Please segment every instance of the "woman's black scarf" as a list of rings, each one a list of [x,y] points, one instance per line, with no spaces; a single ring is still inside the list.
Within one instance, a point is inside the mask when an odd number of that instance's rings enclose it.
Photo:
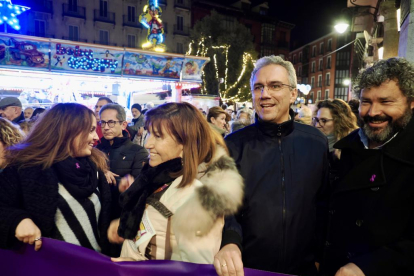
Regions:
[[[87,157],[77,158],[69,157],[62,161],[55,163],[53,166],[57,174],[59,182],[63,184],[63,185],[74,198],[79,199],[84,199],[89,197],[96,189],[98,185],[97,170],[95,164]]]
[[[171,173],[177,172],[182,169],[182,158],[176,158],[163,163],[155,167],[150,167],[148,163],[145,164],[139,176],[133,183],[120,197],[120,203],[122,210],[118,232],[119,236],[128,239],[134,239],[137,234],[146,205],[146,201],[148,197],[165,184],[172,182],[175,178],[171,177]]]

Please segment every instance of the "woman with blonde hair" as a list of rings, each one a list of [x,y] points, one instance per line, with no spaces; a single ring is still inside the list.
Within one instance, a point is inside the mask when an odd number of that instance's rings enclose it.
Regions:
[[[224,137],[227,134],[225,133],[230,131],[228,123],[229,122],[231,118],[230,116],[225,110],[218,106],[216,106],[210,108],[207,115],[207,121],[213,129],[219,133]]]
[[[151,259],[160,260],[174,260],[198,263],[213,264],[214,256],[220,249],[224,216],[235,213],[242,202],[243,183],[232,158],[228,155],[226,146],[221,136],[211,129],[199,110],[187,103],[167,103],[152,109],[146,113],[146,127],[150,134],[145,146],[149,152],[149,162],[143,168],[140,175],[121,196],[121,204],[123,208],[120,221],[112,224],[108,232],[110,241],[122,241],[121,237],[125,238],[120,258],[112,261],[138,261]]]
[[[0,170],[2,170],[6,165],[6,163],[4,159],[4,154],[6,149],[11,146],[18,143],[19,142],[23,139],[23,133],[14,125],[11,122],[4,118],[0,117]]]
[[[10,248],[18,241],[33,245],[36,251],[42,247],[42,237],[49,237],[85,247],[104,253],[108,252],[107,230],[109,225],[110,191],[103,171],[107,170],[105,155],[93,147],[94,142],[98,140],[96,132],[96,120],[92,111],[82,105],[73,103],[59,103],[49,110],[37,121],[32,130],[23,142],[8,148],[5,155],[7,166],[0,175],[0,216],[2,220],[0,227],[0,248]]]

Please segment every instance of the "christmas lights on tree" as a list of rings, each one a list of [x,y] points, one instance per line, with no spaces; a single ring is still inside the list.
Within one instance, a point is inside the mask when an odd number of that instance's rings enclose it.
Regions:
[[[0,24],[7,24],[16,30],[20,30],[21,28],[19,20],[17,17],[18,16],[24,12],[30,9],[29,7],[17,5],[13,5],[11,1],[12,0],[0,0]]]

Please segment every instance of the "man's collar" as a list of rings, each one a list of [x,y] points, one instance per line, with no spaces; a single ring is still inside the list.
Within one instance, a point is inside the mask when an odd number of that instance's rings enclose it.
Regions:
[[[365,134],[362,128],[360,128],[358,132],[358,133],[360,137],[361,141],[363,144],[365,148],[365,149],[369,149],[369,140],[367,136]],[[391,138],[381,145],[377,147],[373,148],[374,149],[380,149],[388,143],[398,135],[398,131],[396,134],[391,137]]]
[[[290,108],[289,113],[289,119],[286,121],[282,123],[278,124],[273,123],[264,121],[259,118],[257,114],[256,113],[255,123],[261,131],[265,134],[269,136],[276,137],[284,137],[288,135],[293,131],[294,127],[294,112]]]

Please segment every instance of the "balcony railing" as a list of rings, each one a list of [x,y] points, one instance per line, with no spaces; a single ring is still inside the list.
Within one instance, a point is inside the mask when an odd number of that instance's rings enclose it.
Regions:
[[[101,10],[94,10],[94,21],[106,22],[107,23],[115,24],[115,13],[111,12],[104,12]]]
[[[78,39],[71,37],[64,36],[61,38],[65,40],[76,41],[81,42],[85,42],[85,43],[89,41],[87,39],[77,38]]]
[[[324,53],[324,49],[323,48],[319,50],[319,55],[323,55]]]
[[[43,1],[40,3],[32,3],[34,4],[30,7],[32,11],[41,12],[49,13],[53,13],[53,2],[51,1]]]
[[[191,1],[187,0],[174,0],[174,6],[175,8],[179,8],[187,10],[190,10],[191,8]]]
[[[331,69],[331,65],[329,63],[327,66],[326,64],[326,69]]]
[[[86,19],[86,11],[85,7],[70,5],[66,4],[62,4],[63,8],[62,9],[62,16],[67,16],[79,18]]]
[[[133,17],[135,18],[128,17],[128,15],[123,15],[123,26],[127,26],[137,28],[142,28],[142,24],[138,21],[138,16]]]
[[[94,44],[98,44],[112,46],[117,46],[117,43],[111,43],[107,42],[109,43],[98,41],[93,41]]]
[[[323,71],[323,66],[319,66],[319,71]]]
[[[329,79],[327,80],[326,81],[326,86],[330,86],[330,79]]]
[[[55,38],[55,36],[51,34],[38,32],[33,32],[29,31],[25,33],[30,36],[34,36],[48,38]]]
[[[190,33],[189,28],[190,27],[184,26],[177,26],[175,23],[174,28],[174,35],[176,34],[185,36],[189,36]]]
[[[319,81],[318,83],[318,87],[322,87],[322,81]]]

